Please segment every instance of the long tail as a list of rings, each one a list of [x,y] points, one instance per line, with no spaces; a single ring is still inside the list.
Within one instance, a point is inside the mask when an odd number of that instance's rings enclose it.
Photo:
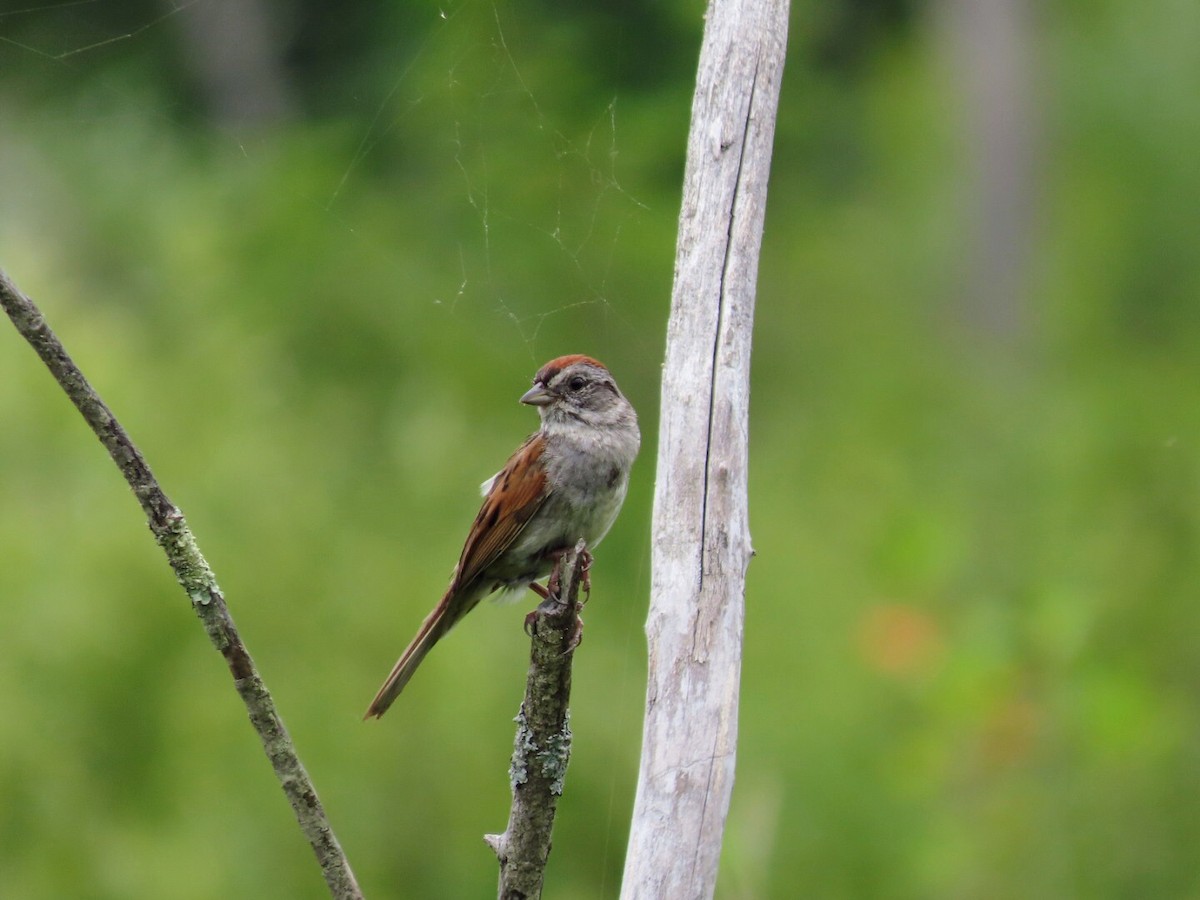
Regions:
[[[452,587],[424,621],[417,633],[402,654],[365,713],[364,719],[382,716],[401,692],[425,657],[441,637],[447,633],[453,625],[476,605],[480,598],[469,591],[455,591]]]

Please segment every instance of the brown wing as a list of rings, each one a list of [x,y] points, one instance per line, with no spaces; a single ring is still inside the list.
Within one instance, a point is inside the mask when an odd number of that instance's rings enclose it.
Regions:
[[[547,497],[545,474],[540,459],[544,450],[544,440],[540,433],[535,433],[515,452],[495,478],[470,531],[459,561],[452,584],[452,590],[472,581],[491,564],[510,546]]]

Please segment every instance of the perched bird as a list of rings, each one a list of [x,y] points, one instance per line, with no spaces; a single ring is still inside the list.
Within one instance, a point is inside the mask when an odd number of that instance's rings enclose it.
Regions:
[[[538,408],[542,426],[515,451],[501,470],[480,487],[485,498],[471,528],[445,594],[421,626],[370,705],[364,718],[379,717],[389,708],[433,645],[484,598],[496,590],[519,591],[550,572],[557,557],[583,539],[593,549],[611,527],[625,499],[630,471],[641,442],[636,413],[604,365],[585,355],[568,355],[550,361],[537,372],[532,387],[519,400]]]

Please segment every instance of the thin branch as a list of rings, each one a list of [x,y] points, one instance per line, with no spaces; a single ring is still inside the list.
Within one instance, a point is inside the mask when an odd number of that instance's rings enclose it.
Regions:
[[[150,527],[211,640],[226,661],[250,719],[304,833],[313,848],[332,896],[338,900],[360,900],[362,895],[311,782],[300,761],[268,691],[236,629],[222,593],[180,510],[167,498],[141,454],[106,404],[102,401],[70,357],[34,303],[0,269],[0,303],[18,331],[34,349],[108,451],[132,489],[147,516]]]
[[[510,771],[513,799],[508,825],[503,835],[485,835],[485,840],[497,855],[501,867],[498,897],[502,900],[529,900],[540,898],[558,799],[562,792],[571,746],[568,705],[570,694],[573,656],[582,623],[578,616],[578,592],[589,562],[582,539],[571,552],[561,557],[550,580],[551,597],[531,614],[531,659],[524,698],[516,720],[518,725]]]

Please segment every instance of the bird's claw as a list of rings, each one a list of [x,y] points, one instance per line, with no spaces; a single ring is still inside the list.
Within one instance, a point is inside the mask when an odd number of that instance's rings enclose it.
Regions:
[[[576,614],[571,636],[568,641],[568,645],[563,654],[564,656],[573,653],[576,648],[582,643],[584,623],[582,618]]]
[[[543,610],[547,603],[556,597],[548,588],[536,582],[530,582],[528,587],[542,599],[542,602],[533,610],[526,615],[524,621],[524,631],[528,637],[533,637],[533,629],[538,612]]]

